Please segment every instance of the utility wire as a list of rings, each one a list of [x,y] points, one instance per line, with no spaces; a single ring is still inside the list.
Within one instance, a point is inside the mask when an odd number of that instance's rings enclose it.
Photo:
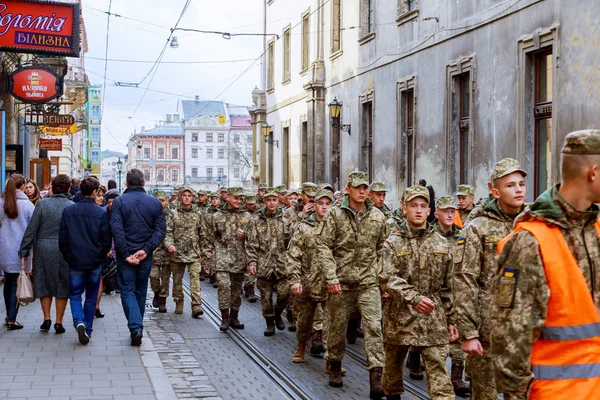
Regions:
[[[112,0],[110,0],[108,8],[108,15],[106,33],[105,53],[104,74],[103,80],[102,99],[102,104],[100,116],[102,120],[103,115],[104,107],[106,100],[106,79],[108,63],[109,40],[110,22],[110,12],[112,5]]]
[[[247,59],[221,60],[192,61],[161,61],[161,64],[209,64],[232,63],[251,61],[255,58],[249,58]],[[114,62],[131,63],[155,63],[155,60],[144,60],[124,59],[120,59],[106,58],[85,56],[86,59],[106,61]]]

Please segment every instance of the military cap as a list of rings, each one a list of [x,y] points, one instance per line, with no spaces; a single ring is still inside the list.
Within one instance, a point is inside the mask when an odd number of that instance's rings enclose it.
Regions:
[[[359,171],[353,171],[355,172],[351,172],[348,176],[348,185],[349,185],[353,187],[357,187],[363,185],[369,185],[369,177],[367,172]]]
[[[317,192],[315,196],[315,201],[316,201],[324,197],[326,197],[330,199],[332,202],[334,199],[334,197],[333,192],[327,189],[322,189],[318,191]]]
[[[242,196],[244,193],[244,189],[241,187],[229,187],[227,191],[229,195],[234,196]]]
[[[589,129],[591,130],[585,130],[575,131],[568,134],[565,139],[562,150],[562,154],[585,155],[600,155],[600,130]]]
[[[458,208],[456,204],[455,200],[453,196],[442,196],[437,200],[436,204],[436,208],[439,210],[448,209],[456,209]]]
[[[220,194],[216,192],[209,192],[208,195],[209,198],[216,197],[220,197]]]
[[[195,190],[190,187],[182,186],[181,188],[180,186],[179,195],[187,191],[191,193],[193,195],[195,194]]]
[[[181,190],[182,186],[175,186],[173,187],[174,191],[179,192]]]
[[[200,189],[200,190],[197,191],[197,195],[206,195],[209,193],[205,190]]]
[[[254,193],[247,193],[245,196],[245,200],[246,204],[256,204],[257,202],[257,195]]]
[[[465,196],[474,195],[475,189],[473,186],[465,184],[462,184],[458,186],[458,190],[456,194],[456,195],[460,195]]]
[[[156,193],[155,191],[154,197],[158,199],[166,199],[168,197],[166,193],[163,191],[157,191]]]
[[[497,179],[501,178],[515,172],[520,172],[523,176],[527,176],[527,172],[521,168],[520,164],[517,160],[510,158],[505,158],[496,163],[491,175],[491,181],[493,182]]]
[[[322,183],[318,185],[318,191],[325,189],[330,191],[333,192],[335,191],[332,185],[328,183]]]
[[[373,192],[388,192],[384,183],[380,181],[375,181],[377,182],[372,182],[369,188],[370,191]]]
[[[222,187],[217,191],[222,192],[224,192],[222,191],[228,192],[230,188],[224,187],[224,186]]]
[[[310,196],[315,196],[318,190],[318,186],[314,183],[310,182],[304,182],[302,185],[302,192],[307,195]]]
[[[301,189],[295,188],[297,189],[291,189],[287,191],[287,195],[295,194],[299,196],[301,193]]]
[[[260,190],[263,189],[267,189],[267,185],[265,183],[261,183],[258,185],[258,189]]]
[[[287,193],[287,189],[286,185],[282,185],[284,184],[275,187],[275,192],[278,193]]]
[[[278,197],[278,195],[276,191],[272,188],[268,188],[265,193],[264,196],[265,200],[268,197]]]
[[[414,199],[414,198],[421,197],[425,198],[428,201],[430,201],[429,191],[427,188],[420,186],[412,186],[414,187],[407,188],[405,194],[405,202],[408,202]]]

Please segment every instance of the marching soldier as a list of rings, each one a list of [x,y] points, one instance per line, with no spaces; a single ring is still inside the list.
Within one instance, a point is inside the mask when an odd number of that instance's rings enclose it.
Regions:
[[[257,204],[259,208],[265,207],[264,206],[264,195],[267,188],[267,185],[263,183],[262,183],[258,185],[257,194]]]
[[[448,342],[458,339],[458,332],[453,324],[451,282],[452,284],[452,256],[446,239],[433,230],[427,228],[427,218],[430,212],[429,204],[430,200],[428,188],[415,186],[407,189],[404,208],[407,216],[406,222],[397,230],[392,233],[383,246],[383,269],[380,282],[382,288],[389,296],[385,303],[384,328],[384,339],[386,356],[383,378],[383,387],[388,400],[400,399],[404,391],[403,361],[411,346],[416,347],[421,351],[428,377],[428,387],[430,396],[434,399],[454,399],[453,388],[446,370],[446,359],[449,351]]]
[[[399,228],[405,221],[404,210],[403,212],[404,201],[403,201],[406,189],[401,192],[402,194],[399,203],[399,208],[394,211],[391,216],[387,219],[386,223],[388,228],[388,232],[390,233]]]
[[[471,376],[471,390],[473,400],[496,400],[497,396],[495,384],[494,372],[490,350],[490,309],[493,279],[498,258],[497,244],[512,231],[514,220],[523,209],[526,193],[525,178],[527,174],[516,160],[507,158],[496,163],[491,175],[492,193],[494,198],[484,209],[482,215],[473,220],[463,231],[456,250],[454,283],[455,314],[461,340],[461,348],[467,355],[467,369]]]
[[[167,218],[167,231],[164,244],[171,256],[171,270],[173,274],[173,295],[176,305],[175,314],[183,314],[184,298],[182,284],[183,276],[187,265],[190,278],[190,286],[192,302],[192,317],[197,318],[203,315],[200,284],[201,259],[205,257],[209,258],[211,255],[205,239],[206,229],[202,216],[198,208],[192,205],[195,191],[188,187],[184,187],[180,194],[180,207],[171,210]]]
[[[278,197],[278,207],[284,210],[287,206],[286,199],[287,193],[287,189],[285,185],[280,185],[275,188],[275,191]]]
[[[198,190],[197,195],[197,201],[198,199],[197,205],[199,208],[204,209],[208,207],[209,206],[208,201],[208,194],[206,190]]]
[[[379,181],[371,183],[369,190],[369,198],[374,204],[384,215],[388,220],[392,215],[392,211],[386,206],[385,201],[387,191],[386,187],[384,183]]]
[[[600,226],[598,222],[600,197],[598,171],[600,167],[600,130],[575,131],[566,136],[562,149],[561,162],[561,182],[547,190],[517,218],[514,232],[499,245],[500,256],[493,287],[491,344],[498,392],[503,392],[505,400],[576,399],[596,399],[600,391],[600,381],[596,369],[600,359],[598,330],[600,307],[600,290],[598,284],[598,272],[600,268]]]
[[[157,308],[160,313],[167,313],[166,300],[169,294],[170,276],[171,272],[170,268],[171,256],[166,247],[163,241],[154,251],[152,255],[152,266],[150,276],[150,280],[151,288],[154,293],[152,307]],[[169,199],[164,191],[157,191],[154,196],[161,202],[163,209],[168,218],[169,213],[168,208],[168,203]]]
[[[367,198],[369,185],[367,172],[356,171],[349,174],[347,188],[348,196],[342,199],[339,207],[331,207],[322,221],[317,246],[318,261],[322,266],[329,293],[327,304],[329,319],[326,360],[330,363],[329,385],[335,387],[344,386],[341,374],[342,361],[346,346],[346,329],[351,312],[358,306],[365,328],[365,349],[370,378],[370,398],[380,398],[384,395],[381,383],[381,375],[384,363],[382,328],[381,299],[378,283],[378,256],[385,240],[386,228],[385,217]]]
[[[244,325],[239,321],[238,316],[242,301],[241,296],[242,287],[247,266],[247,236],[251,223],[252,216],[248,212],[241,209],[242,203],[243,187],[233,187],[228,190],[227,202],[223,208],[212,215],[212,230],[215,259],[216,279],[218,287],[218,303],[222,318],[220,330],[225,332],[231,327],[235,329],[243,329]]]
[[[282,210],[278,206],[278,193],[268,190],[264,195],[265,207],[259,211],[258,216],[251,227],[247,243],[249,272],[257,275],[257,286],[261,295],[262,311],[267,327],[264,332],[264,336],[274,336],[276,326],[278,330],[285,330],[285,325],[281,315],[288,302],[289,294],[289,288],[286,271],[284,232],[284,222],[282,216]],[[273,304],[273,294],[277,295],[276,305]]]
[[[465,223],[469,215],[474,207],[474,195],[475,189],[472,185],[463,184],[458,186],[458,190],[456,194],[457,199],[459,204],[458,211],[459,217],[460,215],[461,226],[466,227]]]
[[[490,194],[485,198],[480,199],[475,205],[473,209],[469,214],[466,220],[462,226],[465,227],[474,219],[482,215],[485,207],[490,202],[494,199],[491,193],[492,186],[488,181],[488,189],[490,190]]]
[[[256,274],[255,276],[246,271],[244,279],[244,290],[245,296],[250,303],[255,303],[257,300],[255,293]],[[257,200],[257,195],[253,193],[248,193],[245,197],[245,208],[251,215],[253,221],[257,220],[258,214],[258,210],[256,206]]]
[[[286,209],[294,206],[294,205],[300,197],[301,191],[297,189],[289,189],[287,193],[286,199],[287,207]]]
[[[215,192],[210,192],[208,196],[209,198],[210,203],[207,208],[207,212],[208,214],[212,214],[216,213],[219,209],[220,203],[221,198],[219,194]]]
[[[333,193],[327,190],[320,190],[315,197],[315,212],[309,215],[299,223],[292,236],[287,252],[287,259],[291,292],[295,295],[295,308],[297,316],[297,337],[298,345],[293,357],[293,363],[303,363],[308,340],[313,337],[313,345],[311,349],[311,354],[320,354],[323,346],[322,341],[322,329],[312,332],[315,320],[317,308],[324,305],[327,298],[327,286],[322,273],[321,266],[317,261],[317,253],[316,238],[321,220],[333,203]],[[319,321],[321,326],[323,321]]]

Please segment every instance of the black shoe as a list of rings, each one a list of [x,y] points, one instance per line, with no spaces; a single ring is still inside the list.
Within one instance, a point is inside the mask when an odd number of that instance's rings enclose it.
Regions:
[[[97,318],[104,318],[105,316],[104,312],[103,314],[100,309],[96,309],[95,316]]]
[[[66,330],[65,329],[62,324],[56,323],[54,325],[55,332],[56,334],[60,334],[65,333]]]
[[[43,324],[40,325],[40,330],[43,331],[48,332],[51,326],[51,321],[50,319],[48,320],[44,320]]]
[[[297,328],[296,328],[295,324],[290,325],[288,327],[288,331],[292,332],[296,332]]]
[[[83,345],[87,345],[89,342],[89,337],[87,334],[85,325],[83,323],[79,323],[76,328],[79,342]]]
[[[139,346],[142,344],[142,340],[143,334],[141,330],[137,330],[131,333],[131,345],[134,346]]]
[[[23,328],[23,324],[22,326],[18,321],[17,323],[16,321],[12,323],[10,322],[7,323],[7,330],[18,330]]]

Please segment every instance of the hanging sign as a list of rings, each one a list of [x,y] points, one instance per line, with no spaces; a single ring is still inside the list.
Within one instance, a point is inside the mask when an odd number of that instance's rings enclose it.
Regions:
[[[32,104],[44,103],[59,97],[63,94],[63,79],[52,70],[42,66],[29,66],[18,69],[9,75],[7,81],[7,91],[14,97],[25,103]]]
[[[79,131],[79,126],[78,128],[77,124],[71,124],[73,125],[67,127],[61,126],[56,127],[46,126],[40,126],[40,129],[43,133],[54,136],[64,136],[73,134]]]
[[[40,138],[39,143],[39,149],[47,150],[52,151],[62,151],[62,139],[48,139]]]
[[[80,37],[80,7],[78,3],[69,3],[40,0],[5,0],[0,2],[0,50],[8,52],[43,54],[79,57]]]
[[[218,117],[218,123],[221,125],[225,125],[227,121],[225,114],[219,114]]]
[[[72,115],[68,114],[61,114],[49,113],[43,115],[43,126],[65,126],[69,127],[75,123],[75,119]]]

